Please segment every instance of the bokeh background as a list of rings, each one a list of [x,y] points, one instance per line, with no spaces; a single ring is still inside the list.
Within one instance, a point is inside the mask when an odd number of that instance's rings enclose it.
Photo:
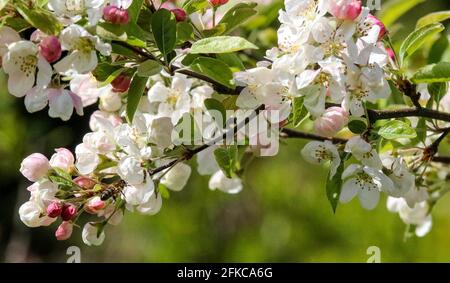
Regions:
[[[438,202],[433,213],[433,229],[426,237],[404,240],[405,227],[397,215],[386,212],[385,197],[374,211],[365,211],[356,200],[347,205],[339,205],[336,215],[332,213],[325,194],[326,169],[306,164],[299,155],[304,141],[290,140],[282,144],[279,155],[272,158],[257,159],[248,169],[245,178],[245,189],[239,195],[229,195],[207,189],[208,178],[193,174],[187,187],[179,193],[172,193],[169,200],[165,200],[161,212],[154,217],[128,213],[119,227],[107,226],[107,237],[102,247],[86,247],[81,240],[81,229],[76,229],[70,241],[59,242],[53,237],[56,226],[34,229],[29,229],[20,222],[18,215],[18,207],[29,198],[26,189],[29,183],[18,171],[22,157],[34,152],[41,152],[49,156],[56,147],[74,148],[88,129],[89,115],[96,107],[86,109],[83,117],[74,117],[66,123],[48,117],[45,111],[34,114],[27,113],[22,100],[7,94],[5,76],[0,73],[0,262],[66,262],[66,249],[73,245],[80,247],[82,262],[299,262],[365,262],[369,257],[366,253],[369,246],[380,247],[382,262],[450,262],[450,195]],[[276,39],[276,5],[262,8],[262,16],[252,21],[241,32],[264,49],[269,47]],[[449,0],[426,0],[401,18],[395,27],[395,39],[401,39],[413,29],[418,17],[433,11],[450,9]],[[389,1],[381,1],[382,7]],[[419,53],[416,61],[422,60]]]

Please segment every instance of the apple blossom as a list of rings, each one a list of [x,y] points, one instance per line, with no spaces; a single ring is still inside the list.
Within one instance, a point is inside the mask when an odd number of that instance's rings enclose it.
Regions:
[[[321,117],[315,120],[314,125],[315,131],[319,134],[323,136],[333,136],[346,126],[348,122],[348,114],[343,108],[339,107],[332,107],[327,109]]]
[[[229,178],[220,170],[215,173],[212,176],[209,181],[209,188],[212,190],[217,190],[215,189],[231,194],[236,194],[240,192],[243,188],[242,180],[236,177]]]
[[[356,19],[360,14],[362,10],[362,4],[360,0],[333,0],[329,1],[329,12],[335,17],[342,20],[348,20],[352,21]]]
[[[169,1],[167,1],[163,3],[162,4],[160,7],[161,9],[165,9],[173,13],[175,17],[177,22],[182,22],[186,20],[187,16],[186,12],[183,9],[179,8],[173,3]]]
[[[89,190],[93,188],[96,184],[96,182],[88,177],[84,176],[79,176],[74,179],[73,180],[74,183],[83,188],[87,190]]]
[[[77,213],[77,211],[76,207],[72,204],[64,204],[61,215],[61,217],[63,220],[64,221],[68,221],[74,218]]]
[[[123,74],[121,74],[115,78],[111,83],[114,92],[122,93],[127,92],[131,83],[131,78]]]
[[[49,63],[53,63],[57,61],[61,56],[62,53],[61,44],[56,36],[49,36],[45,38],[39,43],[39,49],[40,53]]]
[[[73,155],[68,149],[64,148],[57,148],[59,149],[55,149],[56,153],[52,155],[51,159],[50,160],[50,165],[53,167],[57,167],[62,169],[66,171],[69,171],[74,164],[74,157]]]
[[[127,10],[111,5],[107,5],[103,10],[103,18],[108,22],[115,24],[119,24],[124,25],[128,23],[129,21],[129,15]]]
[[[179,163],[173,167],[162,177],[161,182],[161,183],[171,190],[176,191],[181,191],[185,186],[188,180],[191,173],[191,167],[186,164],[182,163]]]
[[[52,218],[59,217],[57,216],[61,215],[63,208],[63,204],[59,202],[51,202],[47,207],[46,211],[48,216]]]
[[[99,235],[98,232],[99,226],[94,223],[89,222],[88,224],[87,222],[83,228],[82,235],[82,239],[85,244],[89,246],[98,246],[102,244],[105,238],[105,234],[103,230]]]
[[[27,157],[23,160],[20,167],[20,171],[28,180],[33,181],[38,181],[38,180],[46,175],[50,168],[50,165],[48,159],[43,155],[39,153],[33,153]]]
[[[67,221],[65,221],[60,224],[55,232],[55,237],[60,241],[69,239],[71,237],[73,229],[73,224]]]
[[[3,57],[8,51],[8,45],[12,43],[20,41],[21,39],[20,35],[13,29],[7,26],[4,25],[0,27],[0,57]]]
[[[332,177],[337,173],[337,168],[340,164],[341,160],[339,153],[335,145],[334,145],[329,141],[321,142],[313,141],[305,145],[301,152],[306,161],[315,164],[323,164],[329,161],[331,162],[331,171],[330,177]]]

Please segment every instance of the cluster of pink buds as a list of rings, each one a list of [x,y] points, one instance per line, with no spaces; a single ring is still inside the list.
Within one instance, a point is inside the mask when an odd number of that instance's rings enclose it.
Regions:
[[[47,206],[47,216],[53,218],[61,217],[63,222],[60,224],[55,233],[55,237],[59,240],[67,240],[71,236],[73,229],[73,225],[70,221],[77,215],[77,210],[75,206],[71,204],[64,203],[64,204],[58,201],[54,201]]]
[[[107,5],[103,10],[103,17],[105,21],[115,24],[122,24],[120,25],[128,24],[129,20],[129,14],[127,10],[118,7],[113,5]]]
[[[212,6],[217,7],[223,5],[224,5],[229,2],[227,1],[229,0],[211,0],[209,1]]]

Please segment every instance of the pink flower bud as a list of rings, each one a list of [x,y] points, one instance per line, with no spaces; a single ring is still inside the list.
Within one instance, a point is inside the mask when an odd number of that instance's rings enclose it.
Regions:
[[[393,50],[390,48],[386,48],[386,52],[390,58],[394,61],[396,60],[395,54]]]
[[[94,214],[101,210],[105,208],[106,203],[105,202],[101,200],[101,198],[97,196],[93,198],[88,201],[84,208],[86,212],[93,214]]]
[[[20,171],[28,180],[32,181],[36,181],[45,176],[50,168],[49,162],[47,158],[43,155],[39,153],[34,153],[24,159],[21,164]]]
[[[55,233],[55,238],[56,236],[57,240],[63,241],[61,240],[66,240],[70,238],[73,230],[73,224],[69,222],[65,221],[60,224]]]
[[[57,61],[61,56],[62,53],[61,44],[59,40],[56,36],[48,36],[41,41],[39,45],[39,49],[40,53],[49,63],[53,63]]]
[[[347,20],[352,21],[356,19],[361,13],[362,9],[362,4],[360,0],[332,0],[329,2],[329,6],[328,11],[335,17],[342,20]]]
[[[69,221],[76,215],[77,211],[75,206],[71,204],[65,204],[63,207],[61,215],[61,217],[63,220],[64,221]]]
[[[369,14],[367,18],[368,21],[373,25],[375,25],[379,27],[380,29],[379,36],[379,40],[381,40],[384,36],[386,34],[387,30],[384,24],[376,17],[371,14]]]
[[[223,5],[229,2],[227,1],[229,0],[209,0],[210,4],[215,7]]]
[[[315,120],[314,125],[315,130],[319,135],[328,137],[332,137],[342,129],[348,122],[348,114],[343,108],[339,107],[329,107],[321,117]]]
[[[187,16],[186,12],[182,9],[177,7],[176,6],[174,3],[170,2],[165,2],[161,5],[161,9],[165,9],[171,11],[174,15],[176,19],[177,22],[181,22],[185,21]]]
[[[115,24],[127,24],[129,21],[129,15],[127,10],[111,5],[107,5],[103,10],[103,18],[108,22]]]
[[[87,177],[83,176],[79,176],[74,179],[73,182],[82,188],[88,190],[92,189],[96,184],[97,183],[93,180]]]
[[[127,91],[128,90],[131,83],[131,79],[129,77],[122,74],[121,74],[115,78],[111,83],[114,92],[123,93]]]
[[[54,153],[50,160],[50,165],[53,167],[57,167],[62,169],[66,171],[69,171],[74,164],[74,157],[72,153],[68,149],[62,148],[57,148],[59,149],[55,149],[55,155]]]
[[[46,210],[48,218],[49,217],[54,218],[58,217],[62,213],[63,207],[62,203],[58,202],[53,202],[48,205]]]

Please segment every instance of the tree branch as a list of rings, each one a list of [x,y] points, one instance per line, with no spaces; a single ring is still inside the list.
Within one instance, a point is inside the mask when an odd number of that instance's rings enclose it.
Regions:
[[[319,141],[324,141],[328,140],[336,144],[342,144],[347,142],[347,140],[346,139],[338,138],[334,137],[334,138],[325,137],[309,133],[299,131],[287,128],[283,128],[281,131],[281,137],[286,138],[296,138],[312,140]]]

